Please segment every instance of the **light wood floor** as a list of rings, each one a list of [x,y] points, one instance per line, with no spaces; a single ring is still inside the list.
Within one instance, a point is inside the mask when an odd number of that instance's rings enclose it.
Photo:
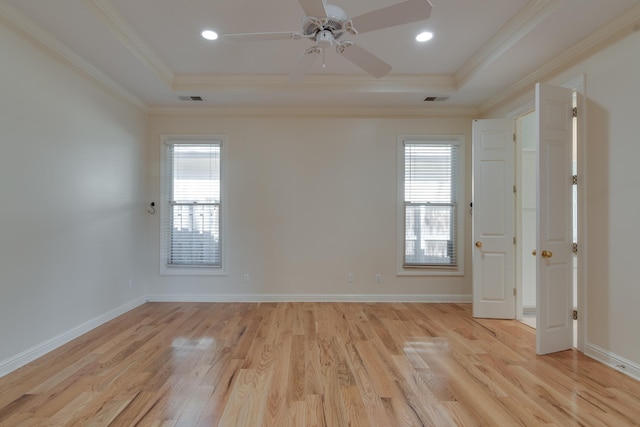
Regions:
[[[640,383],[572,350],[543,357],[534,355],[534,330],[516,321],[476,320],[470,316],[470,305],[458,304],[263,303],[259,304],[148,303],[81,337],[38,360],[0,379],[0,425],[147,426],[385,426],[459,425],[470,426],[627,426],[640,422]]]

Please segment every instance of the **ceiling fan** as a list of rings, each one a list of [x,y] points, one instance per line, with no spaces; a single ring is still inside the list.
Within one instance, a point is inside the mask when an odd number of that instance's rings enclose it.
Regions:
[[[345,33],[353,35],[427,19],[430,17],[432,7],[429,0],[408,0],[349,19],[343,9],[334,5],[326,4],[326,0],[298,0],[305,14],[302,20],[301,31],[233,34],[223,34],[223,40],[231,42],[242,41],[288,40],[309,39],[316,43],[305,51],[290,76],[288,82],[295,83],[301,82],[320,54],[327,48],[335,45],[337,53],[344,57],[374,77],[379,78],[389,73],[392,67],[370,52],[358,45],[348,40],[340,40]]]

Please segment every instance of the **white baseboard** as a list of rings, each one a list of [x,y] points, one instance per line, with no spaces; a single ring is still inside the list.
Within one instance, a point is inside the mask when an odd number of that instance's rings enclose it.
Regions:
[[[154,295],[147,295],[148,302],[413,302],[436,303],[472,303],[472,295],[403,295],[369,294],[365,295],[359,294],[207,294],[203,295],[183,294],[158,294]]]
[[[617,355],[594,344],[588,343],[585,346],[584,354],[629,376],[637,380],[640,380],[640,365]]]
[[[140,297],[86,322],[74,328],[60,334],[50,339],[6,360],[0,361],[0,377],[2,377],[76,338],[105,323],[145,303],[147,298]]]

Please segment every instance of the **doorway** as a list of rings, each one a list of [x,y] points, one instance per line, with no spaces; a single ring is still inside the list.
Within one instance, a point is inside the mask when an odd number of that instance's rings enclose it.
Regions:
[[[578,123],[578,169],[583,172],[585,120],[575,121],[575,90],[578,95],[578,114],[583,117],[585,104],[583,75],[562,86],[539,83],[535,85],[535,105],[515,110],[504,119],[479,119],[473,121],[473,287],[473,317],[504,319],[522,319],[522,288],[518,273],[523,256],[535,255],[536,309],[536,353],[542,355],[574,348],[574,323],[572,316],[575,298],[574,268],[576,264],[573,233],[576,224],[582,230],[585,223],[585,184],[578,187],[579,200],[578,221],[571,219],[575,212],[573,178],[576,158],[572,136]],[[536,224],[535,228],[536,244],[533,249],[523,247],[521,236],[517,236],[517,199],[519,195],[516,163],[519,158],[514,141],[516,120],[534,109],[536,160]],[[585,306],[583,249],[578,252],[580,259],[577,286],[578,308]],[[584,344],[584,316],[578,313],[577,347],[580,351]]]
[[[530,112],[516,119],[516,138],[518,142],[516,153],[516,169],[517,187],[520,191],[516,200],[517,234],[520,238],[517,253],[517,285],[521,291],[520,296],[521,310],[518,314],[517,318],[534,329],[536,325],[536,258],[531,253],[536,247],[536,159],[535,120],[534,112]]]

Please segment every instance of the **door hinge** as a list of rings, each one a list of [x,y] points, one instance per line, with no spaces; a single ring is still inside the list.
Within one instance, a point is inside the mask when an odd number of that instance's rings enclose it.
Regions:
[[[516,241],[516,237],[513,237],[513,245],[516,245],[517,239]]]
[[[517,296],[517,292],[516,288],[513,288],[513,295],[514,297]]]
[[[513,142],[516,142],[516,134],[514,133],[512,134]]]
[[[516,185],[513,185],[513,192],[514,194],[517,193],[517,189]]]
[[[578,252],[578,243],[573,243],[572,246],[572,252],[577,254]]]
[[[572,312],[572,316],[573,320],[578,320],[578,312],[577,310],[573,310]]]
[[[572,117],[576,118],[577,116],[578,118],[578,111],[577,107],[573,107],[572,110]]]
[[[572,183],[573,185],[577,185],[578,183],[578,177],[577,175],[573,175],[572,178]]]

